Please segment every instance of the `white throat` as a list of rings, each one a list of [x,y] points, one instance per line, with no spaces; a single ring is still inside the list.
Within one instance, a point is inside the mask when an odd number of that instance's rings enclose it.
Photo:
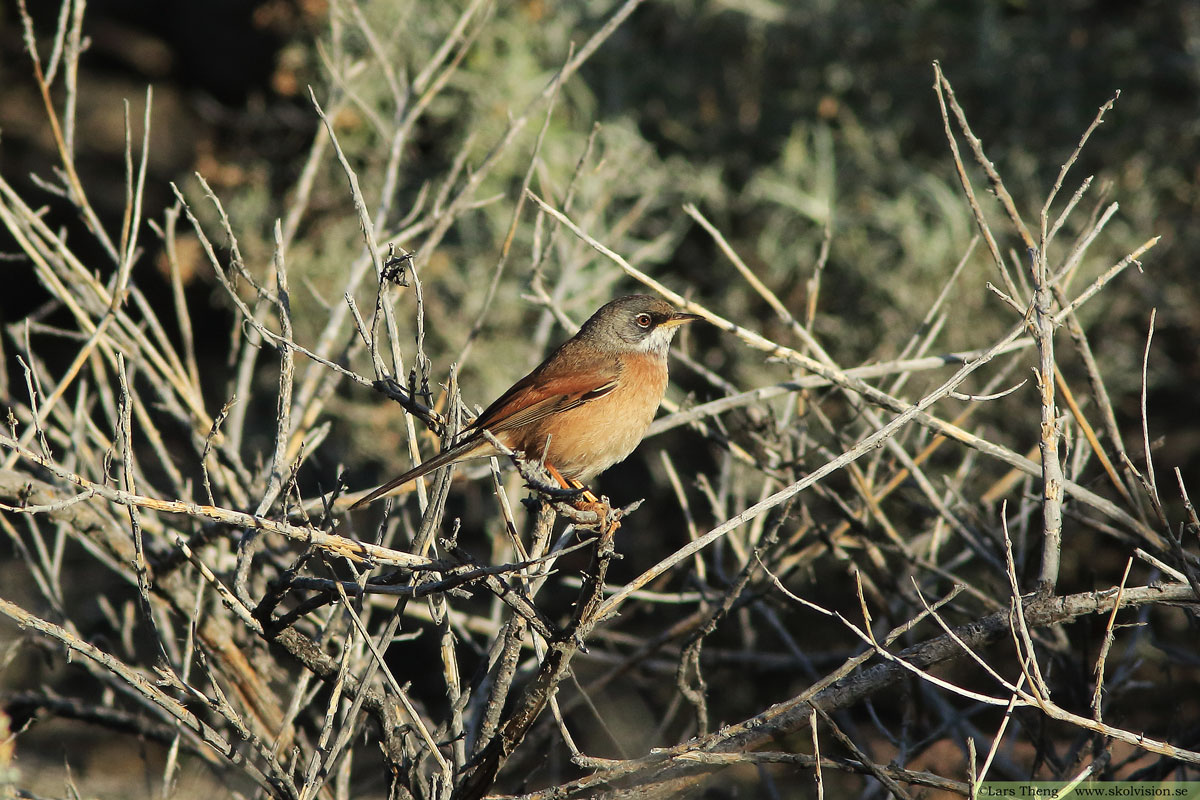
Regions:
[[[660,326],[651,331],[644,339],[635,345],[636,350],[653,354],[665,358],[675,334],[678,330],[677,326],[665,327]]]

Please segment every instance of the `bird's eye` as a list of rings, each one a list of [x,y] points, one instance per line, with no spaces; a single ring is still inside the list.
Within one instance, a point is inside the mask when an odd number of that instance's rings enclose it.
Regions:
[[[645,313],[641,313],[636,316],[635,321],[638,326],[642,328],[649,328],[652,322],[651,314]]]

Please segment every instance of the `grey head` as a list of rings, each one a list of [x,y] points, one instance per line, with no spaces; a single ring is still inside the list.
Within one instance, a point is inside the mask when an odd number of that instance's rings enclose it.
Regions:
[[[632,295],[617,298],[599,309],[583,325],[578,336],[607,349],[622,351],[645,352],[664,357],[679,326],[700,319],[697,315],[680,312],[664,300],[648,295]]]

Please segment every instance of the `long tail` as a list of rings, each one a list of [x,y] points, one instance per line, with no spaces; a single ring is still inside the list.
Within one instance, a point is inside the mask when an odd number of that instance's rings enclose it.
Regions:
[[[491,449],[489,443],[481,437],[473,436],[380,486],[349,506],[350,511],[372,502],[402,485],[457,461],[485,454],[483,451]]]

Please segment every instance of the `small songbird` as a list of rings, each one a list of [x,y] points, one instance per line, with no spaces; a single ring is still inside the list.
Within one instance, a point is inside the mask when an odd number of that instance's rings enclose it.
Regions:
[[[365,505],[406,483],[454,462],[499,455],[483,432],[488,431],[503,445],[532,459],[542,460],[563,486],[580,486],[633,452],[652,421],[664,395],[668,379],[667,352],[678,327],[701,317],[680,312],[663,300],[642,294],[614,299],[593,314],[575,336],[563,343],[530,373],[489,406],[460,437],[457,443],[411,470],[377,488],[350,507]]]

